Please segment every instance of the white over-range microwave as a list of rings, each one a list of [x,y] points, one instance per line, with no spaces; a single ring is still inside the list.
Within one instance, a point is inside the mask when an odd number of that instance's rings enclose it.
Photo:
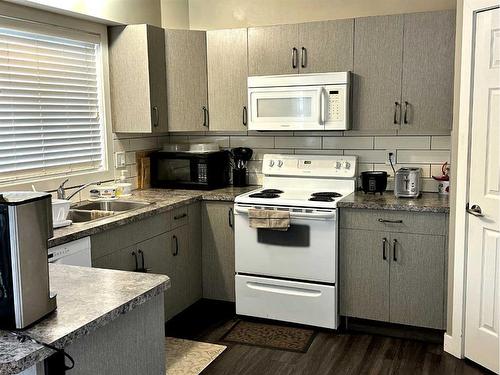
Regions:
[[[333,72],[328,73],[263,76],[248,77],[249,130],[349,130],[350,124],[351,72]]]

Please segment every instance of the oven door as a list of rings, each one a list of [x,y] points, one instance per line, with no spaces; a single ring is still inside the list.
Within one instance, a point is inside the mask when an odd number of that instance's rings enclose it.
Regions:
[[[237,273],[266,276],[331,283],[336,283],[337,255],[337,230],[336,211],[332,209],[300,209],[301,212],[291,212],[291,225],[287,231],[280,231],[269,229],[254,229],[249,226],[248,209],[253,207],[248,205],[236,204],[234,209],[235,217],[235,269]]]
[[[324,130],[324,125],[322,121],[324,116],[323,91],[321,87],[315,86],[303,86],[301,87],[280,87],[250,88],[248,91],[248,100],[250,108],[248,130]]]

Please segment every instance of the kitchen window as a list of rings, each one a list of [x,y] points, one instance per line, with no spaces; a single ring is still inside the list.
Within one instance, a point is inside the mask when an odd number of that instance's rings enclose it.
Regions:
[[[108,155],[106,143],[109,134],[106,130],[106,117],[104,113],[103,65],[102,34],[83,32],[78,30],[1,16],[0,21],[0,184],[44,180],[63,176],[80,175],[106,171]]]

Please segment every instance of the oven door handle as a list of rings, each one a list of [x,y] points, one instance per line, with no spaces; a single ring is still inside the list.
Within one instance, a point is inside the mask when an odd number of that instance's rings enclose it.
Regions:
[[[335,219],[336,217],[336,211],[330,210],[332,211],[309,212],[311,213],[301,212],[290,212],[290,217],[291,219],[296,218],[328,218]],[[253,208],[251,207],[243,207],[236,205],[235,204],[234,211],[235,213],[240,214],[248,214],[249,209]]]

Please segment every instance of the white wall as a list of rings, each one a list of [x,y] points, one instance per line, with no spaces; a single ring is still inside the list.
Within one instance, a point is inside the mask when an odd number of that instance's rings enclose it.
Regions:
[[[161,0],[161,24],[163,28],[180,29],[189,29],[189,0]]]
[[[152,25],[161,26],[161,11],[160,0],[8,0],[8,1],[31,7],[43,9],[59,13],[97,20],[103,21],[106,23],[119,23],[128,24],[147,23]]]
[[[357,17],[425,11],[452,9],[456,8],[456,0],[250,0],[189,0],[189,20],[190,28],[202,30],[282,24]]]

